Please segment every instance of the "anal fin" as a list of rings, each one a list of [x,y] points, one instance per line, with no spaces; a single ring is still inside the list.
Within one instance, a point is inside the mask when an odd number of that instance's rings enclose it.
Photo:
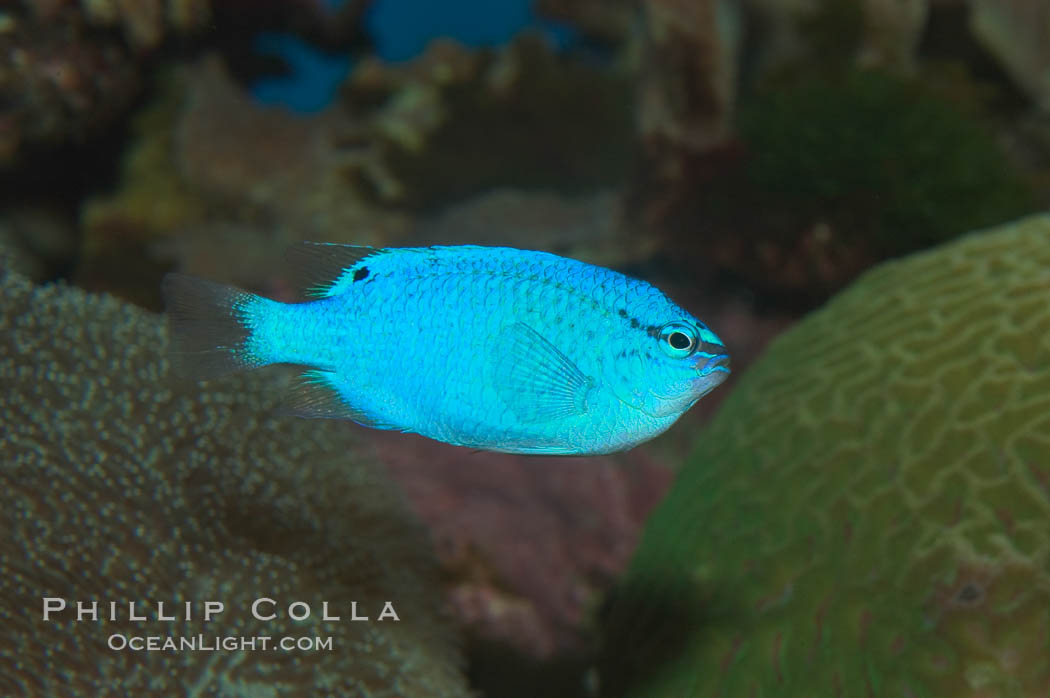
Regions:
[[[314,369],[302,373],[300,381],[289,388],[276,411],[280,414],[306,418],[339,419],[350,420],[362,425],[379,429],[397,429],[397,426],[378,419],[364,411],[349,404],[343,397],[335,386],[335,372]]]

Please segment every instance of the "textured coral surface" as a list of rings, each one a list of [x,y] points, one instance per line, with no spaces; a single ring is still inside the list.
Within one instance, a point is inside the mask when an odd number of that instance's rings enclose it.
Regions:
[[[187,695],[264,696],[466,696],[455,638],[439,611],[442,605],[435,572],[421,534],[382,472],[369,463],[348,425],[269,417],[281,389],[279,376],[258,374],[198,385],[176,385],[167,377],[166,335],[160,318],[115,300],[59,286],[39,287],[0,269],[0,531],[0,694],[7,696]],[[112,651],[106,641],[113,634],[169,637],[331,637],[330,651]],[[75,601],[99,601],[103,617],[111,600],[123,605],[118,620],[76,621]],[[43,596],[66,598],[71,610],[45,623],[41,611]],[[258,596],[276,600],[277,619],[255,621],[250,606]],[[301,623],[290,620],[284,609],[295,600],[310,603],[312,615]],[[225,602],[225,612],[208,622],[201,619],[203,601]],[[384,600],[392,602],[401,622],[377,622]],[[177,611],[178,621],[155,621],[158,600]],[[126,602],[136,600],[150,621],[129,622]],[[372,622],[349,621],[352,601]],[[324,600],[342,622],[320,619]],[[194,602],[192,621],[181,620],[185,601]]]
[[[957,242],[878,267],[773,343],[731,394],[648,526],[612,620],[614,631],[606,687],[630,676],[635,696],[1047,696],[1050,683],[1050,216],[1040,216],[965,237]]]

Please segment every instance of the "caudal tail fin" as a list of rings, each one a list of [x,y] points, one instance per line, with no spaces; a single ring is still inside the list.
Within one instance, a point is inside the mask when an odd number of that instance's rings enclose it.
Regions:
[[[169,323],[170,345],[170,360],[173,372],[183,376],[204,380],[240,370],[258,367],[270,363],[252,348],[252,328],[264,306],[274,302],[236,288],[182,274],[172,273],[164,277],[162,287]]]

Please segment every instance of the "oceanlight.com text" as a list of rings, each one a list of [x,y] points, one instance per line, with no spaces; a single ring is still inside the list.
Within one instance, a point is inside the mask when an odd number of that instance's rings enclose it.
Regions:
[[[275,638],[270,636],[220,636],[199,634],[191,636],[137,635],[128,635],[118,633],[108,636],[107,645],[113,651],[248,651],[261,650],[294,652],[329,651],[333,649],[332,637],[284,636]]]

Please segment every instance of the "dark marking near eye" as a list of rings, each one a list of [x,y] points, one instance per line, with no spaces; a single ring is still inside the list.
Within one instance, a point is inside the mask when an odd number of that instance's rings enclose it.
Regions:
[[[626,310],[622,308],[618,310],[619,315],[623,318],[627,318],[628,314]]]
[[[632,329],[636,329],[640,327],[641,327],[641,323],[636,319],[632,318],[630,322],[631,326]]]
[[[646,329],[647,334],[652,337],[657,338],[661,337],[662,332],[660,327],[652,326],[648,326]]]
[[[362,267],[356,271],[353,276],[353,283],[364,279],[368,276],[370,270],[366,267]]]

